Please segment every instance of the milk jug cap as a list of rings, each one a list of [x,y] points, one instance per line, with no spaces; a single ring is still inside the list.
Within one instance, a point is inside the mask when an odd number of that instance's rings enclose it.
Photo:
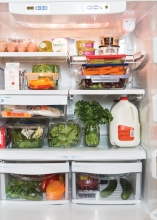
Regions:
[[[128,100],[128,97],[120,97],[120,100]]]

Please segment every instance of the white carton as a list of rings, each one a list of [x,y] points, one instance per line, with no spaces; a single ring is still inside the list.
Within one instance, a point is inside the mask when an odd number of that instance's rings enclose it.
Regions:
[[[20,87],[19,82],[19,69],[20,63],[6,63],[5,70],[4,69],[5,77],[5,90],[17,90],[21,89],[18,87]]]

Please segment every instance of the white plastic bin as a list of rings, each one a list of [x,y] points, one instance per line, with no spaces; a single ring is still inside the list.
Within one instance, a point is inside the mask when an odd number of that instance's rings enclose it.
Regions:
[[[72,162],[72,202],[76,203],[89,204],[136,204],[141,202],[141,181],[142,167],[142,163],[132,162],[118,163],[120,162],[108,163],[96,163],[92,162],[88,163],[84,162],[81,163],[77,162]],[[124,178],[131,184],[132,188],[132,192],[130,196],[126,201],[121,198],[122,191],[122,187],[120,183],[120,178]],[[112,194],[105,198],[101,197],[100,192],[107,187],[111,179],[117,179],[117,186]]]
[[[69,162],[41,163],[34,163],[8,162],[6,163],[0,163],[0,173],[1,173],[0,177],[1,203],[4,204],[26,204],[24,203],[33,204],[65,204],[69,202]],[[49,191],[47,191],[47,187],[48,187],[50,183],[54,182],[56,181],[57,188],[55,192],[49,186]],[[44,183],[46,185],[43,189]]]

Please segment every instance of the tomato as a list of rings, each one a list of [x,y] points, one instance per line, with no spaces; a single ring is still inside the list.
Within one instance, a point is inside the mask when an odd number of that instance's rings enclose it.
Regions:
[[[49,184],[50,183],[56,180],[59,180],[59,175],[57,174],[46,174],[48,175],[44,175],[44,177],[41,183],[40,188],[42,192],[45,192],[47,187]]]

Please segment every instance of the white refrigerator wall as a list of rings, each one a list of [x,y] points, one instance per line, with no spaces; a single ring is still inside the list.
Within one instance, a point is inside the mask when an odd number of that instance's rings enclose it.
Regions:
[[[157,93],[157,65],[153,63],[153,37],[157,37],[157,22],[156,18],[157,10],[157,5],[137,24],[132,38],[133,42],[134,52],[137,52],[141,50],[144,50],[148,56],[147,55],[144,63],[143,61],[143,65],[139,66],[138,70],[134,71],[134,76],[135,74],[136,79],[133,84],[136,87],[145,89],[146,93],[143,99],[139,103],[139,108],[141,128],[141,145],[146,151],[147,158],[144,162],[143,183],[143,197],[148,206],[149,211],[154,209],[157,205],[157,179],[152,178],[151,167],[151,153],[156,149],[157,145],[157,123],[152,120],[152,96]]]

